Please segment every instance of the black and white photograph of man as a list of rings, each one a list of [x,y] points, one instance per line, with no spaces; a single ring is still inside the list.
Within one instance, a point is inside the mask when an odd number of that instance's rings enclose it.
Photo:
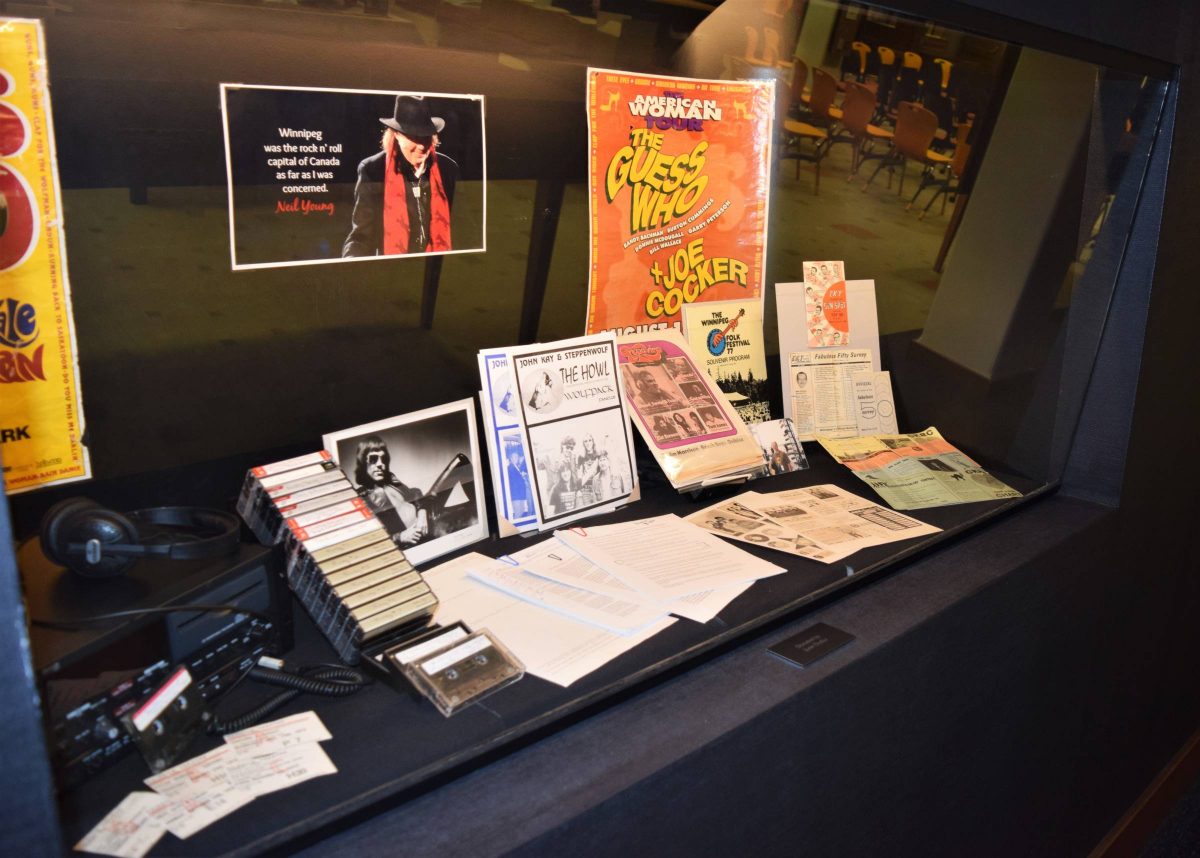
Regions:
[[[379,435],[368,435],[357,443],[354,459],[355,467],[352,479],[356,489],[369,507],[383,523],[401,547],[409,547],[422,541],[429,533],[428,508],[418,506],[423,496],[421,491],[403,483],[391,469],[391,455],[387,445]]]
[[[487,536],[487,528],[472,400],[467,400],[326,435],[323,441],[364,500],[411,562],[418,564]]]

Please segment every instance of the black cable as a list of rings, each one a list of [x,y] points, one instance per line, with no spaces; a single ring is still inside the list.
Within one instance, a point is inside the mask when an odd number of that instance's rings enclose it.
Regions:
[[[295,673],[254,665],[243,675],[264,683],[287,688],[256,707],[230,720],[224,720],[214,714],[206,730],[213,735],[223,735],[252,726],[302,693],[307,693],[334,697],[347,696],[356,692],[371,682],[367,677],[355,670],[340,665],[320,664],[303,668]]]
[[[273,622],[272,618],[263,613],[239,606],[227,604],[193,604],[152,608],[134,609],[102,614],[70,621],[59,621],[30,617],[30,623],[36,626],[66,631],[73,631],[90,625],[139,616],[165,614],[180,612],[223,613],[244,614],[269,624]]]
[[[257,666],[250,669],[250,677],[266,684],[276,685],[306,693],[336,697],[349,695],[368,684],[367,678],[359,672],[341,665],[327,664],[320,664],[304,668],[294,673]]]

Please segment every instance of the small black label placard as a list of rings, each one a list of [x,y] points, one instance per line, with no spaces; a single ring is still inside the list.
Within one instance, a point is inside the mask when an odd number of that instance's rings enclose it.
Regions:
[[[768,651],[798,665],[804,669],[830,653],[853,641],[856,637],[846,632],[823,623],[818,623],[787,639],[771,647]]]

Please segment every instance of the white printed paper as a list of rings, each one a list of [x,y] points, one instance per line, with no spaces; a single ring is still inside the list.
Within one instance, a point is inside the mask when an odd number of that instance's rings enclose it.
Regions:
[[[524,664],[528,673],[564,687],[568,686],[673,624],[675,620],[667,617],[639,634],[628,636],[618,635],[546,610],[475,581],[468,574],[472,567],[492,563],[491,559],[477,553],[470,553],[422,573],[439,600],[435,621],[444,625],[461,621],[473,628],[485,628]]]
[[[319,742],[329,740],[331,735],[314,711],[309,710],[298,714],[260,724],[225,736],[225,742],[235,747],[240,754],[250,753],[271,752],[298,744]]]
[[[619,599],[646,599],[639,592],[572,549],[557,538],[549,538],[512,554],[511,559],[527,572],[564,584]],[[654,604],[649,599],[645,604]]]
[[[649,607],[636,600],[618,598],[570,586],[525,572],[502,561],[496,561],[485,566],[472,569],[470,574],[473,578],[519,598],[573,618],[622,635],[636,634],[666,617],[666,610]]]
[[[854,379],[856,373],[871,371],[871,351],[863,349],[857,350],[805,351],[791,354],[788,367],[788,396],[797,437],[802,441],[815,439],[817,435],[832,437],[854,437],[857,433]]]
[[[623,600],[643,601],[646,606],[664,609],[675,615],[703,623],[710,621],[727,605],[754,583],[747,582],[718,590],[703,591],[664,603],[656,603],[618,578],[576,552],[559,539],[549,539],[515,553],[511,557],[525,571],[560,583]]]
[[[688,595],[675,600],[668,604],[670,612],[677,616],[702,623],[707,623],[719,615],[722,610],[753,585],[755,581],[749,581],[731,586]]]
[[[259,796],[295,785],[313,778],[336,773],[337,769],[321,746],[312,741],[300,744],[284,745],[276,750],[268,751],[257,750],[241,753],[227,764],[227,773],[231,786],[235,789]]]
[[[705,531],[674,515],[667,515],[618,524],[556,531],[556,536],[573,549],[640,592],[661,603],[689,595],[732,586],[782,573],[785,569],[757,558],[724,542]]]
[[[233,786],[226,768],[237,756],[236,748],[230,745],[223,745],[211,751],[145,779],[145,783],[157,792],[170,798],[180,806],[184,812],[167,820],[167,828],[178,837],[185,839],[253,800],[254,794]]]
[[[858,436],[896,434],[898,430],[894,399],[889,372],[864,372],[853,375],[855,407],[855,416]]]
[[[502,350],[480,352],[478,357],[482,385],[481,403],[490,455],[493,485],[500,535],[503,536],[537,527],[537,521],[529,469],[530,458],[520,426],[520,412],[507,352]]]
[[[154,812],[171,801],[152,792],[137,791],[129,794],[74,846],[74,850],[124,858],[140,858],[150,851],[166,831],[165,826],[154,816]]]
[[[831,484],[826,484],[765,494],[747,492],[735,498],[746,507],[764,514],[797,533],[831,548],[851,553],[868,547],[935,533],[940,529],[860,497]]]

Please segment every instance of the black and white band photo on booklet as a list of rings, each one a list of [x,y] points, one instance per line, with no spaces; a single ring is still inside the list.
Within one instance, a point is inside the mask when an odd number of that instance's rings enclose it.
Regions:
[[[324,435],[323,442],[357,491],[413,564],[419,564],[487,537],[487,521],[473,399],[464,400]]]
[[[486,230],[486,175],[483,97],[479,95],[281,87],[221,84],[226,149],[232,266],[235,270],[411,256],[484,251]]]

